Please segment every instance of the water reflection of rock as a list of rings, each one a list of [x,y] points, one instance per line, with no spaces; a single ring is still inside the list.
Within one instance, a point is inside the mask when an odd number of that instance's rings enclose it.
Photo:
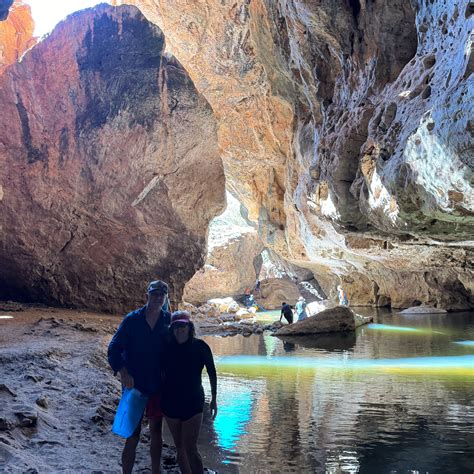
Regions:
[[[336,351],[349,350],[353,349],[356,343],[356,338],[355,333],[343,333],[331,335],[326,334],[307,336],[278,336],[283,342],[283,344],[293,344],[305,348],[322,349],[328,351]]]
[[[317,472],[344,466],[360,472],[370,470],[373,457],[379,473],[388,468],[403,471],[408,463],[414,468],[425,466],[425,470],[442,470],[447,472],[454,466],[473,467],[472,457],[473,449],[468,442],[474,417],[466,382],[462,375],[456,376],[438,372],[410,374],[399,371],[374,372],[338,369],[321,371],[298,367],[298,355],[311,355],[310,349],[322,349],[313,356],[342,360],[348,357],[356,359],[401,358],[417,356],[446,355],[452,338],[438,333],[452,334],[463,326],[466,332],[474,330],[465,317],[447,326],[445,318],[437,319],[418,324],[435,330],[424,334],[399,334],[369,331],[365,326],[345,342],[338,336],[325,335],[319,342],[316,338],[307,345],[301,344],[301,338],[284,339],[285,343],[295,344],[295,350],[287,354],[282,340],[273,337],[275,344],[271,347],[265,340],[265,336],[240,337],[221,339],[225,343],[232,343],[232,354],[263,355],[262,359],[262,375],[245,375],[244,369],[238,371],[238,377],[254,388],[251,395],[255,397],[252,416],[238,444],[240,471],[245,472],[261,469],[282,471]],[[263,371],[272,364],[272,356],[280,356],[285,354],[295,361],[295,366],[273,371]],[[394,314],[389,321],[407,326],[407,319]],[[222,380],[221,397],[231,397]],[[457,450],[459,454],[456,460],[451,453]],[[245,345],[245,351],[237,349],[239,344]],[[350,352],[343,348],[345,343]]]

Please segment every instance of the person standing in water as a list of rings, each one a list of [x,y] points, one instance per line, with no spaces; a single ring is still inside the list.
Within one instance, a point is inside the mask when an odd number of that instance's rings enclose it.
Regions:
[[[338,285],[337,288],[337,292],[338,296],[339,304],[343,306],[349,306],[349,302],[348,301],[347,296],[341,286],[342,285]]]
[[[115,374],[119,373],[123,387],[136,389],[149,397],[145,412],[150,424],[151,444],[150,450],[153,474],[161,472],[162,431],[161,390],[161,378],[156,375],[161,373],[161,364],[166,342],[170,320],[170,313],[162,309],[168,294],[168,287],[165,282],[158,280],[150,282],[147,288],[147,295],[148,301],[146,305],[128,314],[124,319],[110,342],[108,350],[108,360]],[[134,463],[141,430],[141,421],[132,436],[126,439],[125,445],[122,453],[122,470],[124,474],[132,473]]]
[[[307,318],[306,312],[305,310],[306,306],[306,302],[304,298],[300,296],[295,306],[295,309],[298,316],[298,321],[301,321]]]
[[[281,322],[283,315],[289,324],[293,324],[293,312],[290,306],[285,302],[282,303],[281,313],[279,321]]]
[[[210,347],[202,340],[195,337],[195,330],[188,311],[176,311],[171,315],[170,334],[169,341],[163,362],[163,412],[174,441],[177,451],[178,463],[182,474],[196,473],[203,474],[203,468],[202,460],[197,447],[197,443],[202,421],[204,405],[204,392],[201,376],[203,368],[206,367],[211,387],[211,398],[210,407],[212,419],[217,415],[217,376],[212,353]]]

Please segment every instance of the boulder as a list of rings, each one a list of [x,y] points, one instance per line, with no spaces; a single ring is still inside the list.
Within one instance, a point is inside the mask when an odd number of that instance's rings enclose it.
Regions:
[[[165,51],[165,39],[160,29],[146,20],[137,8],[131,6],[113,7],[102,4],[95,8],[78,12],[59,24],[51,34],[26,53],[22,61],[9,67],[0,78],[0,212],[2,219],[0,234],[0,298],[123,312],[142,305],[147,281],[158,278],[168,281],[173,301],[180,301],[184,285],[204,263],[208,223],[222,210],[225,202],[223,169],[217,145],[216,125],[212,110],[179,62]]]
[[[255,298],[258,304],[268,310],[277,309],[281,308],[282,302],[286,302],[292,306],[294,306],[301,294],[296,284],[289,279],[283,278],[273,278],[269,279],[261,280],[261,298],[257,293]]]
[[[323,333],[338,332],[354,331],[356,327],[355,320],[355,313],[349,308],[342,306],[338,306],[323,311],[302,321],[298,321],[292,324],[281,327],[274,335],[278,336],[291,335],[303,335]]]
[[[211,306],[217,309],[221,313],[237,313],[240,309],[240,307],[236,301],[230,297],[225,298],[215,298],[208,301],[207,305]]]

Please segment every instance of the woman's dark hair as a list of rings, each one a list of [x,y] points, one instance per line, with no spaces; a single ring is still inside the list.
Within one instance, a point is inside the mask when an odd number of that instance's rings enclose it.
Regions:
[[[194,323],[190,320],[189,320],[188,324],[190,328],[188,342],[190,342],[194,340],[196,336],[196,333]],[[175,311],[172,316],[177,316],[182,314],[187,316],[190,319],[191,316],[189,312],[185,311]],[[172,324],[170,327],[170,337],[173,342],[176,343],[176,339],[174,334]]]

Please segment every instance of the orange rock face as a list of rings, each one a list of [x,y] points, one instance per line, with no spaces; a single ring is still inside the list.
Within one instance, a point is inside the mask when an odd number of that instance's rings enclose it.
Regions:
[[[263,243],[289,262],[311,269],[329,297],[342,282],[358,304],[410,306],[418,302],[458,309],[474,306],[472,242],[474,215],[472,184],[472,152],[473,50],[468,23],[472,20],[472,9],[468,0],[460,2],[395,0],[388,2],[325,0],[254,1],[115,0],[119,3],[134,3],[165,32],[173,51],[217,113],[220,146],[228,185],[249,210],[249,217],[258,224]],[[372,238],[374,245],[363,244]]]
[[[0,299],[28,300],[109,310],[125,310],[144,303],[146,282],[159,277],[170,284],[173,299],[180,299],[183,286],[203,263],[208,222],[223,209],[225,201],[223,166],[218,154],[216,124],[210,107],[176,59],[165,53],[164,35],[134,7],[115,8],[102,5],[95,9],[77,13],[58,26],[53,33],[27,53],[22,62],[8,68],[0,79],[0,210],[1,218],[0,239]]]
[[[16,1],[11,8],[8,17],[5,21],[0,22],[0,76],[6,67],[18,61],[22,54],[36,43],[36,39],[33,37],[34,27],[34,22],[32,18],[30,6],[20,1]]]

